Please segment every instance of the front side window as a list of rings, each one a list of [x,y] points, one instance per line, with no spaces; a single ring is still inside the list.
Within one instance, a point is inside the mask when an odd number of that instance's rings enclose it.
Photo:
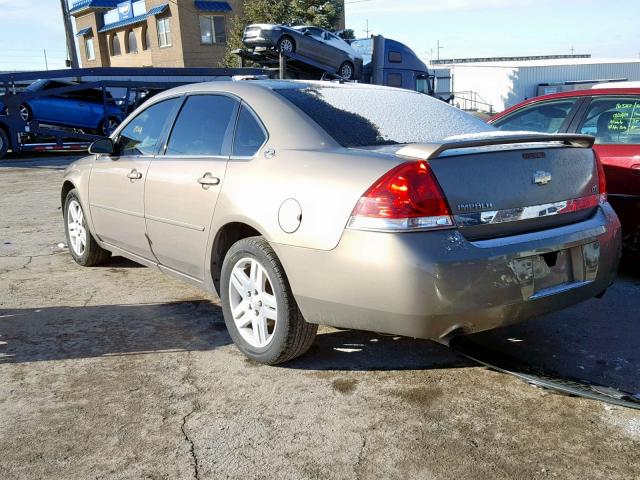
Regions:
[[[113,34],[111,43],[112,51],[112,56],[117,56],[121,55],[121,48],[119,40],[117,34]]]
[[[229,97],[218,95],[193,95],[188,98],[181,110],[174,125],[167,147],[166,155],[189,156],[220,156],[224,154],[225,140],[230,137],[230,131],[237,105],[236,101]]]
[[[171,46],[171,33],[170,18],[163,18],[157,20],[157,25],[159,45],[161,47],[167,47]]]
[[[179,98],[173,98],[154,104],[145,110],[130,121],[120,134],[117,143],[119,155],[125,156],[152,155],[156,153],[157,146],[167,120],[180,100]]]
[[[586,114],[578,130],[581,134],[595,135],[597,144],[640,144],[640,97],[609,97],[605,98],[597,98],[592,101]]]
[[[94,47],[93,38],[86,38],[85,41],[85,48],[87,59],[88,60],[95,60],[95,51]]]
[[[128,53],[133,54],[138,53],[138,49],[136,36],[134,32],[135,31],[129,31],[127,35],[127,45]]]
[[[494,125],[501,130],[512,131],[529,131],[545,133],[558,133],[578,99],[573,98],[564,100],[546,102],[526,107],[511,114],[495,122]]]
[[[226,35],[225,20],[224,16],[200,16],[201,43],[203,44],[226,43]]]
[[[233,156],[240,157],[253,157],[268,138],[262,126],[251,111],[247,107],[243,105],[239,114],[235,133],[233,149]]]

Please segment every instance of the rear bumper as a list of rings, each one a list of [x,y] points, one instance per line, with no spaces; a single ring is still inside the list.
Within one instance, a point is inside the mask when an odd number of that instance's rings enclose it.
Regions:
[[[333,251],[323,251],[273,244],[285,268],[294,294],[305,319],[309,322],[423,338],[442,338],[454,331],[470,333],[522,321],[578,303],[601,293],[614,281],[620,257],[621,234],[619,221],[609,205],[605,204],[588,220],[575,224],[532,233],[482,241],[468,241],[456,230],[398,234],[377,233],[346,230],[338,246]],[[599,247],[597,269],[588,271],[574,262],[579,271],[573,283],[542,291],[534,291],[533,280],[520,270],[524,259],[549,252],[565,250],[581,256],[583,251],[592,252],[594,244]]]

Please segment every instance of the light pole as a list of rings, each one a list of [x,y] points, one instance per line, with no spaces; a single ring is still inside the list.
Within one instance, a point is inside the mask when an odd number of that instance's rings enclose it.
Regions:
[[[78,69],[79,65],[75,42],[68,5],[67,0],[60,0],[62,11],[67,43],[67,48],[69,59],[71,64],[71,68]]]

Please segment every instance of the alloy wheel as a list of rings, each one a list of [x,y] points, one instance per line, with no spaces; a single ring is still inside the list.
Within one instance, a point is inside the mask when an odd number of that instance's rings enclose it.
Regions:
[[[349,79],[351,78],[353,74],[353,70],[350,64],[348,63],[344,63],[340,69],[340,76],[344,78]]]
[[[75,254],[80,258],[84,253],[86,248],[87,238],[86,228],[84,222],[84,217],[82,209],[78,201],[74,199],[69,202],[67,214],[67,226],[70,242],[70,246]]]
[[[20,117],[21,117],[23,121],[28,122],[30,119],[30,113],[28,107],[25,105],[20,105],[19,110]]]
[[[116,129],[118,127],[119,123],[118,121],[112,118],[109,118],[107,124],[103,126],[103,134],[105,135],[109,135],[113,133]]]
[[[235,264],[232,270],[229,285],[229,292],[230,308],[234,323],[242,337],[248,344],[255,348],[265,348],[273,338],[277,324],[277,302],[271,281],[265,269],[256,259],[247,257],[240,260]]]
[[[292,41],[287,38],[284,38],[280,43],[280,50],[285,52],[289,52],[289,53],[293,51],[293,45]]]

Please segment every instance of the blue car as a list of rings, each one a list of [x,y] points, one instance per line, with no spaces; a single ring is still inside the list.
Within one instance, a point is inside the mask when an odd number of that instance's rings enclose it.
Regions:
[[[106,121],[102,90],[94,88],[81,89],[49,96],[40,96],[29,98],[20,107],[20,115],[25,122],[36,120],[42,123],[76,128],[102,134],[113,131],[121,122],[125,115],[122,107],[113,103],[111,95],[107,91]],[[76,83],[53,80],[38,80],[25,89],[25,92],[38,92],[75,85]]]

